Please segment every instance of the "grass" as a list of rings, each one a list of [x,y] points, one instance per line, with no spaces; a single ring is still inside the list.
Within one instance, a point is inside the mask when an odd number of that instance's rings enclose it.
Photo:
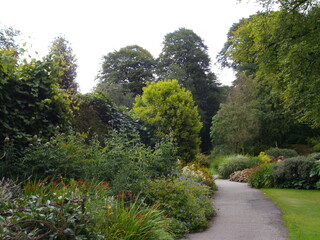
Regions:
[[[268,197],[274,201],[277,206],[281,209],[284,214],[283,218],[289,231],[289,236],[290,240],[320,240],[320,191],[314,190],[305,190],[283,189],[261,189]]]

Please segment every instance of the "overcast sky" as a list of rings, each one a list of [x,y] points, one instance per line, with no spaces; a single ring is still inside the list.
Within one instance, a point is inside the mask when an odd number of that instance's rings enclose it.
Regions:
[[[226,40],[226,35],[232,24],[257,12],[260,8],[252,1],[244,1],[239,5],[236,0],[112,0],[0,0],[0,26],[11,27],[22,31],[24,39],[28,44],[32,44],[32,51],[38,51],[40,56],[44,56],[48,51],[48,47],[56,36],[63,35],[69,41],[78,60],[78,75],[77,80],[83,93],[89,92],[96,83],[95,78],[100,69],[102,56],[126,46],[136,44],[146,49],[156,58],[161,51],[163,39],[165,35],[182,27],[192,30],[203,39],[209,50],[208,52],[211,58],[213,72],[217,74],[221,83],[228,85],[234,80],[234,76],[230,70],[222,70],[215,64],[217,55]]]

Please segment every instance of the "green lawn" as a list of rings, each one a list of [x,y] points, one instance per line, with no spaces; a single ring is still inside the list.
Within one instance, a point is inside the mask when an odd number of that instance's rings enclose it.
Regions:
[[[261,189],[265,194],[277,204],[284,214],[283,218],[285,221],[289,231],[290,240],[320,240],[320,191],[314,190],[304,190],[282,189]]]

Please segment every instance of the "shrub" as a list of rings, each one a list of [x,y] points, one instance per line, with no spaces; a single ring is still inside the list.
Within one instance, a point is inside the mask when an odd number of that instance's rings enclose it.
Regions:
[[[316,154],[315,156],[317,160],[312,170],[311,169],[310,177],[316,177],[317,179],[317,181],[315,187],[318,189],[320,189],[320,159],[317,158],[319,156],[320,157],[320,154],[319,153],[318,156]]]
[[[233,172],[246,169],[246,168],[250,168],[253,166],[257,165],[259,161],[256,159],[251,159],[245,156],[239,155],[235,156],[229,156],[224,162],[219,165],[218,169],[219,175],[223,178],[229,178],[229,177]]]
[[[210,166],[210,161],[208,156],[200,153],[196,155],[195,163],[196,163],[207,168]]]
[[[274,187],[275,181],[273,175],[273,168],[274,164],[266,163],[260,165],[252,171],[252,172],[248,179],[248,183],[253,187],[258,188],[267,188]]]
[[[275,165],[273,173],[275,180],[277,186],[283,188],[296,188],[301,189],[299,188],[307,189],[314,188],[317,180],[317,176],[310,177],[311,172],[315,165],[315,160],[310,158],[299,156],[300,157],[289,158],[282,162]]]
[[[241,182],[248,182],[248,179],[249,177],[252,173],[254,169],[255,168],[249,168],[251,169],[246,169],[241,171],[237,171],[231,174],[230,177],[230,181]]]
[[[273,159],[278,159],[280,155],[286,158],[289,158],[298,156],[298,154],[295,150],[291,149],[279,148],[271,148],[265,151],[265,153],[271,157],[275,158]]]
[[[32,144],[25,150],[24,155],[21,159],[20,164],[21,176],[43,179],[47,177],[52,177],[60,175],[70,178],[86,178],[88,174],[88,169],[90,169],[92,163],[96,158],[95,154],[98,152],[99,144],[95,143],[92,145],[85,144],[85,135],[82,135],[72,132],[68,134],[60,134],[53,138],[48,142],[43,142],[35,136],[34,139],[34,143]]]
[[[201,184],[192,179],[187,179],[183,177],[178,178],[162,179],[153,181],[149,181],[148,187],[144,190],[150,202],[160,202],[160,209],[164,210],[168,216],[177,219],[180,223],[173,230],[183,233],[187,231],[195,232],[204,229],[208,224],[207,220],[213,215],[214,211],[212,206],[210,197],[212,192],[209,187]]]
[[[212,173],[213,174],[217,175],[219,174],[218,169],[219,165],[226,160],[229,156],[230,155],[222,155],[216,156],[213,154],[211,154],[210,159],[211,157],[210,170]]]
[[[197,163],[189,163],[188,165],[182,168],[182,175],[188,178],[194,179],[195,180],[208,186],[213,190],[216,190],[217,188],[214,182],[213,176],[212,175],[209,169]]]
[[[269,155],[268,155],[264,152],[260,152],[258,156],[258,159],[263,163],[270,163],[272,161]]]

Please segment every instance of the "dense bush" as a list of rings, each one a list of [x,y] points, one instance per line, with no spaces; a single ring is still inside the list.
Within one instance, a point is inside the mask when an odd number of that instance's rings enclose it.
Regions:
[[[315,165],[315,160],[310,158],[299,156],[300,157],[288,158],[284,161],[279,163],[274,166],[273,174],[277,187],[286,188],[299,188],[307,189],[314,188],[317,181],[317,176],[310,176],[311,172]]]
[[[255,168],[249,168],[251,169],[246,169],[239,171],[237,171],[233,173],[230,175],[230,179],[229,179],[230,181],[241,182],[248,182],[249,177],[252,173]]]
[[[253,187],[258,188],[267,188],[274,187],[275,183],[275,181],[273,175],[273,168],[274,164],[266,163],[260,165],[252,171],[248,179],[248,183]]]
[[[320,161],[319,157],[320,159],[320,154],[313,156],[315,157],[317,161],[316,161],[314,166],[312,170],[311,169],[310,177],[316,177],[318,179],[315,186],[316,186],[317,189],[320,189]]]
[[[279,148],[271,148],[265,151],[266,154],[274,158],[274,159],[278,159],[279,156],[282,156],[286,158],[289,158],[298,156],[298,154],[295,150],[291,149]]]
[[[14,183],[6,181],[2,181],[0,187],[1,200],[0,221],[0,239],[7,239],[94,239],[105,239],[95,228],[94,220],[90,212],[86,211],[86,202],[90,200],[99,199],[108,195],[108,187],[103,184],[95,184],[90,187],[91,191],[88,190],[88,186],[82,182],[71,181],[68,185],[61,182],[52,182],[48,184],[44,182],[29,182],[24,188],[24,192],[15,195],[11,195],[2,196],[9,188],[10,192],[18,187]]]
[[[183,167],[181,171],[183,176],[187,177],[188,178],[193,179],[200,183],[204,184],[208,186],[213,190],[216,190],[217,188],[214,181],[213,177],[209,169],[205,167],[204,167],[198,163],[189,163],[187,166]]]
[[[168,216],[179,220],[180,224],[175,226],[175,231],[182,233],[186,231],[196,232],[204,229],[208,224],[207,220],[213,215],[214,211],[212,206],[210,197],[212,193],[209,187],[201,184],[192,179],[187,179],[183,177],[178,178],[161,179],[149,182],[145,191],[150,202],[160,202],[160,209],[164,210]]]
[[[259,163],[259,159],[251,158],[251,159],[245,156],[239,155],[231,155],[223,162],[219,165],[218,169],[219,175],[223,178],[229,178],[230,174],[231,174],[236,171],[242,170],[253,167]]]

